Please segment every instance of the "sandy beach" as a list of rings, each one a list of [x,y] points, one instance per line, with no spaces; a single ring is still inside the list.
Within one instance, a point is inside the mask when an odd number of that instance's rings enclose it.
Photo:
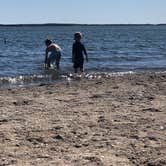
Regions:
[[[108,78],[95,78],[91,80],[86,79],[71,81],[71,83],[65,82],[48,85],[41,84],[40,86],[27,87],[10,89],[4,89],[0,90],[0,166],[93,166],[162,166],[166,165],[166,73],[157,74],[153,73],[149,74],[144,73],[140,74],[129,74],[122,76],[112,76]]]

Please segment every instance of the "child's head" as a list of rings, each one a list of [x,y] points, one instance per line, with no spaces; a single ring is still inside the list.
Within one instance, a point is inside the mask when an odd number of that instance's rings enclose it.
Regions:
[[[48,46],[53,43],[52,42],[50,39],[46,39],[45,42],[46,46]]]
[[[74,40],[76,41],[80,41],[82,37],[82,34],[80,32],[76,32],[74,35]]]

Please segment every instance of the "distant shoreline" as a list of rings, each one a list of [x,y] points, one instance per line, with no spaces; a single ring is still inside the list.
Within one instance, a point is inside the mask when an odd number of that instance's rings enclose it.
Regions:
[[[15,26],[13,27],[28,26],[166,26],[166,22],[165,24],[83,24],[67,23],[45,23],[43,24],[0,24],[0,27],[9,26],[9,27],[13,26],[11,27]]]

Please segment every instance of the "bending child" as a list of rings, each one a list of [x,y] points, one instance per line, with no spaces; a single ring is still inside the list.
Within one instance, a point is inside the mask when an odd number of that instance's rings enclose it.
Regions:
[[[59,69],[59,65],[61,56],[61,48],[56,44],[51,41],[52,40],[46,39],[45,42],[47,49],[46,47],[45,54],[45,65],[49,68],[52,66],[50,65],[55,63],[56,64],[56,68]]]
[[[76,74],[77,72],[77,71],[79,68],[81,72],[85,71],[83,69],[84,59],[84,55],[86,56],[86,60],[88,63],[88,57],[87,52],[84,45],[81,42],[82,34],[80,32],[76,32],[74,35],[74,38],[75,42],[73,43],[72,52],[72,57],[73,67]]]

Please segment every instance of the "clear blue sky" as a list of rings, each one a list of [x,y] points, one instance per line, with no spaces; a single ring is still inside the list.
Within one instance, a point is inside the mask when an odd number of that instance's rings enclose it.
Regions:
[[[0,24],[7,24],[30,23],[91,23],[97,23],[101,24],[105,23],[107,24],[122,23],[166,23],[166,0],[0,0]]]

